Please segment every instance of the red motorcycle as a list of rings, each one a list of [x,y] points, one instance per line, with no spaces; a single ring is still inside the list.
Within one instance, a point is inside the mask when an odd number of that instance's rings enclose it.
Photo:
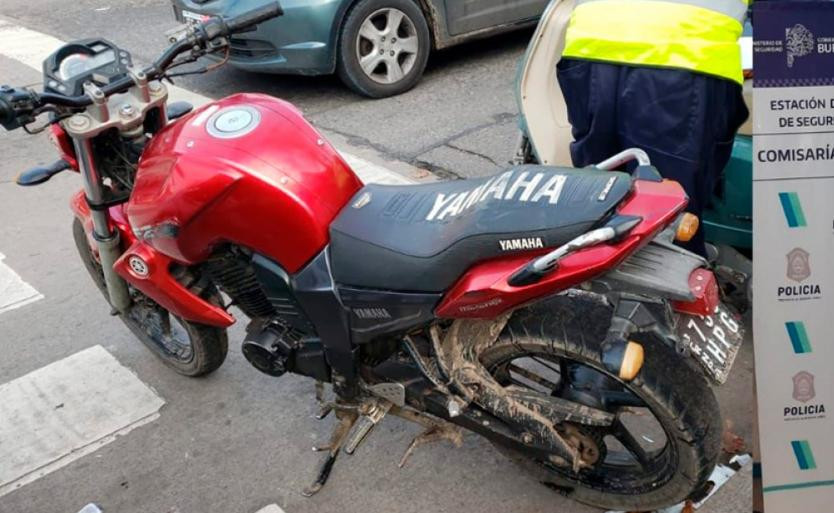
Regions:
[[[660,508],[703,493],[720,450],[721,415],[709,381],[724,381],[741,339],[738,324],[720,305],[715,278],[704,260],[675,246],[674,239],[692,237],[698,221],[682,212],[688,200],[678,183],[662,179],[641,150],[631,150],[586,170],[526,165],[487,178],[405,186],[364,185],[327,141],[290,104],[265,95],[237,94],[190,112],[189,106],[168,103],[163,79],[178,74],[172,69],[212,52],[229,52],[229,36],[282,13],[275,3],[232,19],[212,18],[184,29],[157,61],[144,70],[133,67],[130,53],[101,38],[77,41],[60,48],[44,62],[44,91],[0,87],[0,121],[6,129],[49,130],[62,158],[53,165],[22,173],[17,183],[34,186],[67,169],[79,172],[85,187],[72,198],[74,237],[83,262],[115,313],[166,364],[186,376],[204,375],[221,366],[227,351],[226,328],[236,320],[228,310],[234,305],[250,319],[242,353],[259,370],[275,377],[290,372],[314,378],[322,417],[333,411],[338,419],[317,479],[304,493],[313,494],[324,484],[340,451],[352,454],[374,425],[390,413],[424,425],[399,464],[421,443],[443,439],[459,444],[464,430],[480,434],[550,487],[579,501],[606,508],[641,510]],[[40,114],[49,120],[35,128]]]

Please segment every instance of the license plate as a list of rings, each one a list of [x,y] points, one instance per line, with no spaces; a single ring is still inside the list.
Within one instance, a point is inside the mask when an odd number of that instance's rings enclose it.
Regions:
[[[689,348],[693,357],[700,363],[710,377],[718,384],[722,384],[726,381],[744,338],[744,331],[740,322],[724,305],[719,305],[712,316],[682,315],[678,324],[678,334]]]
[[[190,24],[197,24],[202,22],[209,18],[207,15],[201,14],[186,10],[181,10],[182,16],[184,22]]]

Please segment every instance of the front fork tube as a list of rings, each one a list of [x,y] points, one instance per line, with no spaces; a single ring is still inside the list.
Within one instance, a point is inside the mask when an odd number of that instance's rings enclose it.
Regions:
[[[121,254],[119,231],[111,229],[108,211],[104,206],[104,188],[101,177],[94,161],[90,139],[75,139],[74,144],[87,201],[90,207],[93,227],[93,237],[96,242],[110,303],[118,312],[123,313],[129,308],[131,301],[126,281],[114,271],[113,266]]]

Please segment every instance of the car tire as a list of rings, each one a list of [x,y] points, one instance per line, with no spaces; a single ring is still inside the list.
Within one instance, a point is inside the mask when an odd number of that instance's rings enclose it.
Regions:
[[[373,98],[381,98],[400,94],[414,87],[421,77],[426,65],[430,48],[430,34],[425,16],[419,6],[412,0],[359,0],[349,12],[343,24],[339,41],[337,71],[342,81],[355,92]]]

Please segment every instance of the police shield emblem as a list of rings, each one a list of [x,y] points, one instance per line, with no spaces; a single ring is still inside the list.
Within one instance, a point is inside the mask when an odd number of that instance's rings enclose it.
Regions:
[[[811,270],[809,260],[809,253],[801,248],[795,248],[787,254],[787,278],[797,282],[801,282],[808,278],[811,274]]]
[[[793,376],[793,398],[796,400],[804,403],[809,401],[815,397],[814,380],[814,375],[806,371],[802,371]]]

